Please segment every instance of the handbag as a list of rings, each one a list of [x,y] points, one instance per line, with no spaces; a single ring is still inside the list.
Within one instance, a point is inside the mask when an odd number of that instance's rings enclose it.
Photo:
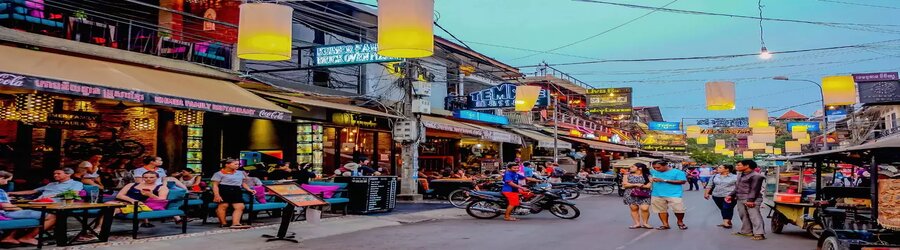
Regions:
[[[651,197],[651,193],[649,189],[641,188],[633,188],[631,192],[631,196],[637,198],[649,198]]]
[[[134,208],[135,209],[133,204],[129,204],[124,207],[121,208],[121,213],[125,214],[129,214],[134,212]],[[153,211],[152,209],[145,204],[141,203],[138,207],[138,211],[140,212]]]

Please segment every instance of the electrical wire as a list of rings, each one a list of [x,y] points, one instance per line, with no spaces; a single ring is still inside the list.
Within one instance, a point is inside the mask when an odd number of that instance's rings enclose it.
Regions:
[[[841,4],[852,5],[870,7],[900,10],[900,7],[887,6],[858,3],[830,0],[817,0],[823,2],[837,3]]]

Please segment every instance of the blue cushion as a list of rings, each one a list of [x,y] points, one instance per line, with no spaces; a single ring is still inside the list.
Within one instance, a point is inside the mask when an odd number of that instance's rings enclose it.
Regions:
[[[171,210],[179,209],[183,204],[183,201],[178,200],[182,198],[186,195],[186,190],[180,189],[170,189],[167,196],[167,199],[169,202],[166,209]]]
[[[7,9],[8,7],[9,9],[10,4],[8,3],[0,3],[0,11],[3,11]]]
[[[9,19],[10,17],[10,15],[8,14],[0,14],[0,19]]]
[[[348,198],[330,198],[328,199],[324,199],[324,201],[330,204],[333,204],[346,203],[350,201]]]
[[[203,204],[203,200],[199,199],[189,199],[188,202],[188,206],[199,206]]]
[[[287,203],[279,202],[269,202],[271,203],[259,204],[253,204],[253,210],[251,211],[262,211],[275,210],[279,210],[287,206]],[[249,208],[249,206],[245,208]]]
[[[101,210],[99,209],[88,209],[87,212],[90,215],[95,215],[99,214]],[[80,214],[84,212],[84,210],[73,210],[72,213],[76,214]]]
[[[40,221],[36,219],[16,219],[14,220],[10,220],[0,221],[0,230],[17,229],[32,228],[40,226]]]
[[[161,210],[157,211],[139,212],[138,215],[138,219],[151,219],[168,218],[176,216],[183,216],[185,215],[184,211],[180,210]],[[123,219],[132,219],[134,215],[132,214],[119,214],[115,217]]]
[[[22,7],[15,7],[14,9],[15,13],[22,14],[27,14],[28,10],[26,8]]]
[[[310,182],[309,185],[313,185],[332,186],[338,186],[340,190],[347,187],[347,183],[343,183],[325,182]]]

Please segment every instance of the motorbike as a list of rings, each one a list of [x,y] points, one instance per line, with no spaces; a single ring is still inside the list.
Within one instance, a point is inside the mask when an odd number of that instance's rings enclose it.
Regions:
[[[580,196],[581,192],[585,187],[583,184],[570,182],[563,182],[559,183],[550,183],[551,189],[562,190],[561,194],[563,199],[567,200],[571,200],[576,199]]]
[[[618,185],[616,182],[612,181],[588,180],[584,180],[578,183],[583,186],[582,191],[586,193],[595,194],[609,195],[616,191]]]
[[[544,210],[547,210],[556,217],[564,219],[574,219],[580,216],[580,211],[572,202],[562,199],[562,190],[554,190],[546,186],[539,188],[531,188],[533,197],[522,202],[520,206],[516,207],[512,214],[521,216],[539,213]],[[466,207],[466,212],[471,216],[478,219],[492,219],[504,214],[508,203],[507,199],[500,192],[470,191],[469,195],[472,200]]]
[[[469,195],[470,189],[466,188],[463,188],[452,191],[448,196],[448,199],[451,204],[452,205],[457,208],[464,208],[470,203],[471,199]],[[502,181],[490,179],[485,179],[476,181],[475,188],[476,191],[481,191],[500,192],[503,186]]]

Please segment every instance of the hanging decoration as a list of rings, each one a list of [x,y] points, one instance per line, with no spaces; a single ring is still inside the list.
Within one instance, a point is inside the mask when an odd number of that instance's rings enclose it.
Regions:
[[[798,153],[802,152],[801,148],[801,144],[797,141],[786,141],[785,144],[785,152],[790,153]]]
[[[702,145],[707,145],[709,142],[709,137],[706,135],[702,135],[698,137],[696,141],[697,141],[697,144]]]
[[[692,125],[693,126],[688,126],[686,129],[686,134],[687,138],[697,138],[701,136],[702,129],[700,126]]]
[[[754,152],[752,151],[745,151],[742,153],[742,157],[745,159],[753,159],[754,157]]]
[[[719,139],[715,140],[715,148],[718,149],[724,149],[726,146],[726,141],[723,139]]]
[[[768,114],[766,109],[750,108],[748,117],[749,123],[749,127],[754,128],[760,128],[769,126],[769,119]]]
[[[515,99],[514,103],[515,107],[515,111],[522,112],[531,111],[535,105],[539,97],[541,90],[541,86],[517,86],[515,93]]]
[[[292,37],[292,26],[293,8],[285,5],[270,3],[244,3],[239,6],[240,10],[238,33],[237,54],[239,58],[250,60],[265,61],[283,61],[291,59],[293,42]]]
[[[31,93],[27,94],[15,94],[15,108],[19,114],[19,121],[30,124],[31,123],[46,122],[49,115],[53,108],[53,99],[50,95],[39,93]]]
[[[149,118],[134,118],[136,119],[132,119],[129,123],[129,129],[133,131],[150,131],[155,129],[156,127],[156,123],[155,119]]]
[[[768,154],[773,154],[774,152],[774,147],[772,146],[766,146],[764,152]]]
[[[377,39],[379,55],[398,58],[418,58],[431,56],[434,52],[434,35],[433,31],[434,21],[434,0],[378,0],[378,35]]]
[[[824,105],[829,106],[848,105],[856,103],[857,93],[853,76],[847,75],[849,76],[830,76],[822,78],[822,92]]]
[[[199,126],[203,125],[204,119],[203,117],[204,113],[203,111],[189,110],[175,110],[175,124],[183,126]]]
[[[94,107],[93,102],[84,100],[78,100],[74,101],[73,109],[74,111],[83,112],[92,112],[94,111]]]
[[[756,127],[758,128],[753,128],[753,132],[752,137],[754,142],[769,143],[775,143],[776,137],[776,129],[773,127]]]
[[[728,157],[734,157],[735,153],[735,152],[731,150],[727,150],[725,151],[724,151],[723,155],[727,156]]]
[[[724,110],[735,110],[735,86],[734,82],[706,82],[706,105],[708,110],[713,110],[717,111]]]
[[[723,154],[725,151],[725,149],[723,148],[714,148],[714,153],[721,154]]]
[[[797,141],[802,145],[810,144],[811,140],[811,139],[809,134],[805,134],[807,135],[801,138],[798,138]]]
[[[792,137],[792,139],[798,139],[808,137],[808,133],[806,131],[800,130],[796,130],[791,133]]]
[[[777,155],[781,155],[782,153],[782,148],[774,148],[773,151],[774,154]]]
[[[16,121],[20,119],[20,115],[13,104],[12,103],[0,102],[0,120],[5,120]]]

